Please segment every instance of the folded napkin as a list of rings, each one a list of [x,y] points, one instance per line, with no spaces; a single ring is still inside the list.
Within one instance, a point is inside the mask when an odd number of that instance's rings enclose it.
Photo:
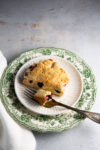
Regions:
[[[0,150],[35,150],[36,144],[36,142],[34,136],[32,132],[28,130],[23,127],[19,126],[7,113],[0,99],[0,121],[1,119],[0,124]],[[3,56],[1,50],[0,53],[0,78],[2,74],[4,70],[4,68],[7,66],[7,62],[5,57]]]

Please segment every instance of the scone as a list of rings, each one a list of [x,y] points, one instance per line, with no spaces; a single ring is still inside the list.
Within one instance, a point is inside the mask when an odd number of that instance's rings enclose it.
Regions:
[[[34,64],[27,69],[24,75],[23,84],[27,86],[32,87],[36,89],[43,89],[49,91],[54,95],[62,96],[64,93],[64,88],[67,84],[69,81],[68,77],[66,73],[63,69],[59,67],[58,63],[53,61],[52,59],[48,59],[46,60],[38,62],[40,63]]]
[[[52,101],[52,96],[50,91],[46,91],[42,89],[41,89],[37,90],[37,91],[33,96],[36,101],[43,106],[48,107],[55,106],[56,104],[57,103]]]

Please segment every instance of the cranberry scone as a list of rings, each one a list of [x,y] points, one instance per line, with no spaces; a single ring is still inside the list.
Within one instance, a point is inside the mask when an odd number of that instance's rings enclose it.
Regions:
[[[34,64],[27,69],[24,75],[23,84],[30,87],[34,88],[38,90],[39,89],[41,89],[49,91],[54,95],[61,96],[64,94],[64,88],[67,84],[69,81],[69,79],[66,73],[63,69],[59,67],[58,63],[51,59],[48,59],[46,60],[38,62],[40,63]]]

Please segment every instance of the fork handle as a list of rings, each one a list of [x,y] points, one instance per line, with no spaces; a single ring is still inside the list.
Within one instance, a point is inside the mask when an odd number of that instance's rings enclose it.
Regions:
[[[62,106],[68,109],[70,109],[79,113],[83,115],[83,116],[88,118],[95,122],[100,124],[100,113],[91,112],[82,110],[69,106],[65,104],[63,104],[54,100],[53,99],[54,103],[55,101],[58,106]]]

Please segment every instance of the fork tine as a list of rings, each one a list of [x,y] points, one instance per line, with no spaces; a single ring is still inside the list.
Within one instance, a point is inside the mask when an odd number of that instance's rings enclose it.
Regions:
[[[30,94],[32,94],[30,95],[34,94],[34,91],[29,91],[31,90],[27,89],[25,91]]]
[[[27,97],[33,101],[33,99],[36,103],[40,104],[34,99],[33,95],[29,95],[31,94],[26,91],[25,93],[24,93],[26,97]]]
[[[25,96],[29,97],[27,98],[32,98],[33,100],[33,95],[32,95],[26,91],[24,92]]]
[[[26,98],[33,100],[33,98],[31,96],[27,95],[25,95],[25,99]]]
[[[31,94],[35,94],[37,92],[33,89],[26,88],[25,92],[26,91],[29,92]]]
[[[33,88],[26,86],[23,84],[21,85],[24,87],[26,88],[24,89],[30,90],[31,93],[31,91],[34,92],[32,91],[37,92],[37,90]]]
[[[27,90],[25,90],[25,94],[26,93],[29,95],[33,96],[35,93],[36,92],[31,92]]]
[[[33,88],[27,87],[26,88],[27,90],[31,92],[36,92],[38,91]]]

